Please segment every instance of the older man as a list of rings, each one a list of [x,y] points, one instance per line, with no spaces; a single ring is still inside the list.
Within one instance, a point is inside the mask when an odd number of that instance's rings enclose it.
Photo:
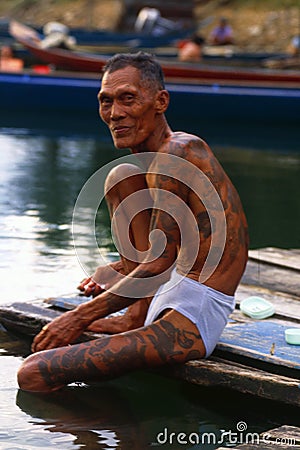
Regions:
[[[99,99],[100,116],[110,129],[115,147],[119,149],[129,148],[143,166],[128,163],[117,166],[108,175],[105,186],[106,197],[117,242],[120,244],[120,261],[98,268],[93,276],[81,283],[80,288],[88,295],[93,292],[94,298],[54,320],[35,337],[32,348],[35,353],[25,360],[18,373],[19,386],[24,390],[46,392],[56,390],[73,381],[94,381],[114,377],[132,370],[185,362],[192,359],[208,357],[212,352],[234,306],[234,294],[246,265],[248,240],[246,219],[236,190],[206,143],[198,137],[184,132],[173,132],[167,122],[165,115],[169,102],[169,95],[165,88],[161,67],[152,56],[143,53],[114,55],[104,69]],[[86,329],[114,334],[87,342],[71,345]],[[127,307],[127,312],[123,317],[109,318],[105,316]]]

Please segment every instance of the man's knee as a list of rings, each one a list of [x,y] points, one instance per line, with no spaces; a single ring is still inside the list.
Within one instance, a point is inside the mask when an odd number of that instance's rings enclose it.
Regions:
[[[205,357],[206,351],[202,338],[196,325],[192,321],[182,314],[175,310],[168,309],[156,323],[160,323],[162,327],[166,329],[166,334],[173,346],[172,351],[172,360],[175,362],[185,362],[194,359],[200,359]]]
[[[27,391],[34,392],[50,392],[58,389],[63,386],[56,387],[50,386],[47,384],[42,376],[39,366],[43,359],[40,357],[40,353],[35,353],[24,360],[24,361],[20,368],[19,368],[17,376],[20,389]]]
[[[123,182],[127,184],[131,182],[130,177],[139,177],[144,182],[145,177],[141,169],[133,164],[128,163],[124,163],[114,167],[107,176],[105,183],[105,194],[107,195],[110,190],[115,186]]]

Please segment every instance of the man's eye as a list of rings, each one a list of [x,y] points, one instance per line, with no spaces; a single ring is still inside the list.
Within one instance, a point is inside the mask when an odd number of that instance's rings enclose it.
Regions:
[[[133,100],[134,96],[130,94],[127,94],[123,96],[122,100],[125,102],[131,102]]]
[[[102,99],[101,97],[99,101],[100,105],[105,106],[111,104],[111,99],[107,97],[103,97]]]

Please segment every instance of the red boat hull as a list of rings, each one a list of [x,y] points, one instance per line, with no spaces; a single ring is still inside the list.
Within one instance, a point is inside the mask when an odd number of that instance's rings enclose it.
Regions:
[[[282,70],[258,69],[232,68],[206,66],[202,64],[190,64],[158,59],[160,62],[166,77],[189,80],[209,80],[218,82],[227,81],[254,82],[281,83],[293,83],[293,87],[300,87],[300,71]],[[69,70],[83,72],[101,73],[108,57],[101,55],[92,55],[85,53],[80,53],[55,48],[45,49],[41,47],[39,38],[35,34],[22,36],[17,32],[12,29],[11,33],[15,38],[20,43],[39,59],[44,62],[52,65],[59,69]]]

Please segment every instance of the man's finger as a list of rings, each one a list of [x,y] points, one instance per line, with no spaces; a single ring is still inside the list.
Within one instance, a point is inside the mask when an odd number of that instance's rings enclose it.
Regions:
[[[33,352],[39,351],[39,349],[44,349],[47,344],[51,339],[50,335],[48,332],[48,324],[44,326],[38,335],[34,338],[31,348]]]
[[[78,286],[77,289],[82,290],[84,290],[86,285],[90,282],[91,282],[92,278],[90,277],[83,279]]]

